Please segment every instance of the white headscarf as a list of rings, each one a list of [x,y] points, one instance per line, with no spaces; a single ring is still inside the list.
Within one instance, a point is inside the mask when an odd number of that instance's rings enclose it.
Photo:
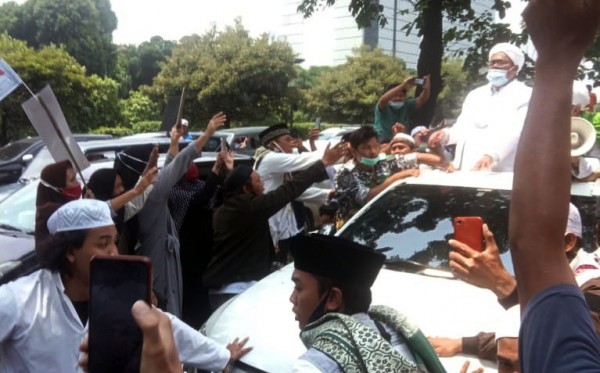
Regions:
[[[518,66],[518,72],[522,69],[525,59],[524,53],[517,47],[511,44],[507,43],[499,43],[492,48],[489,53],[489,60],[495,54],[501,52],[505,53],[512,61],[516,65]]]

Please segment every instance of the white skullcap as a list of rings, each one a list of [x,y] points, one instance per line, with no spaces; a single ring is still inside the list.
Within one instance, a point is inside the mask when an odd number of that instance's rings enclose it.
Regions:
[[[59,232],[88,229],[115,225],[111,217],[110,209],[107,202],[93,199],[80,199],[69,202],[62,206],[50,216],[47,225],[49,232],[54,235]]]
[[[572,105],[580,105],[582,109],[589,104],[590,99],[588,90],[585,84],[579,81],[573,81],[573,88]]]
[[[407,134],[403,133],[397,133],[393,138],[390,144],[399,141],[404,141],[408,142],[413,145],[415,145],[415,142],[413,137]]]
[[[417,126],[412,130],[410,135],[413,137],[419,132],[425,130],[427,130],[427,127],[423,126]]]
[[[498,321],[497,326],[495,333],[495,337],[496,341],[502,338],[518,338],[519,334],[520,322],[521,324],[520,315],[520,306],[517,304],[504,312],[502,316]]]
[[[189,124],[188,120],[184,119],[181,119],[181,125],[184,126],[188,126]]]
[[[514,64],[518,66],[518,71],[520,71],[524,65],[525,59],[523,52],[517,47],[511,44],[507,43],[498,43],[490,50],[488,59],[490,59],[494,54],[502,52],[506,54],[510,58]]]
[[[566,230],[564,234],[571,233],[580,238],[582,238],[582,224],[581,217],[579,211],[576,206],[571,203],[569,205],[569,212]]]

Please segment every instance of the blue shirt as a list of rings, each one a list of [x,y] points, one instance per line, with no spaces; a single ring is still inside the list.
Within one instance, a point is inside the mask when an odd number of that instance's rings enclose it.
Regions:
[[[545,289],[533,297],[526,307],[523,315],[519,338],[519,349],[520,371],[524,373],[543,373],[600,372],[600,345],[593,327],[589,310],[581,292],[575,285],[559,285]]]
[[[388,101],[383,111],[379,109],[378,103],[375,104],[374,115],[375,119],[374,124],[374,128],[377,133],[379,141],[383,143],[390,142],[393,136],[392,127],[395,123],[402,123],[405,127],[405,131],[410,132],[409,124],[408,122],[410,118],[416,110],[416,99],[406,99],[403,106],[399,109],[392,109]]]

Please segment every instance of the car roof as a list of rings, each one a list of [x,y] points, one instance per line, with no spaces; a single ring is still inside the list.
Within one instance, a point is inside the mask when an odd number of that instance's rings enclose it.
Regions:
[[[357,213],[353,215],[343,227],[338,231],[337,235],[343,232],[352,222],[358,218],[382,197],[400,185],[408,184],[413,185],[420,185],[443,186],[482,189],[490,189],[512,191],[513,172],[457,171],[450,173],[439,170],[432,169],[427,166],[421,166],[419,176],[399,180],[395,182],[362,207]],[[595,197],[600,196],[600,181],[596,182],[583,182],[573,181],[571,187],[571,196]]]
[[[433,170],[429,168],[421,168],[421,174],[417,177],[413,177],[401,180],[392,185],[404,184],[437,185],[491,189],[508,190],[512,190],[513,176],[513,172],[496,172],[474,171],[458,171],[451,173],[444,172],[440,170]],[[573,181],[571,188],[571,195],[586,196],[600,196],[600,183]]]
[[[269,127],[265,126],[252,126],[250,127],[245,127],[229,128],[221,129],[217,132],[225,132],[239,134],[260,132],[265,129]]]

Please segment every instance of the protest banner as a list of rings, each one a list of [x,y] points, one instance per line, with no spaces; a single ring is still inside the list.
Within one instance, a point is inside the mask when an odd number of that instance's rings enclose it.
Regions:
[[[20,78],[8,64],[4,59],[0,59],[0,102],[22,83],[22,81]]]
[[[79,173],[83,183],[85,184],[81,171],[89,166],[89,162],[81,150],[78,144],[72,134],[57,99],[50,86],[47,86],[35,95],[21,104],[27,116],[39,135],[42,139],[56,162],[67,159],[71,161],[76,172]]]

